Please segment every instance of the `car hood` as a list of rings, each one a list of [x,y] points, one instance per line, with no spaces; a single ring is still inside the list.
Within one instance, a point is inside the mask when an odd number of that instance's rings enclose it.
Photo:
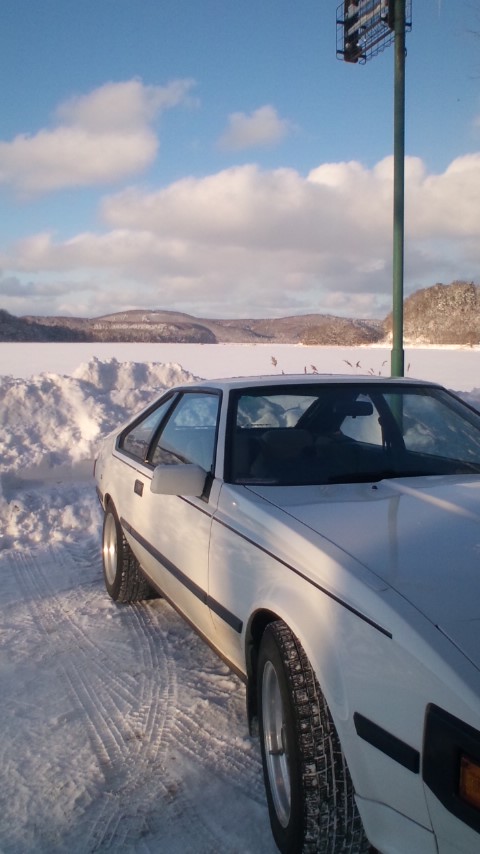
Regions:
[[[407,599],[441,630],[474,661],[480,661],[480,478],[476,476],[431,477],[395,479],[366,484],[344,484],[304,487],[253,487],[254,491],[300,522],[317,532],[366,566],[387,584]]]

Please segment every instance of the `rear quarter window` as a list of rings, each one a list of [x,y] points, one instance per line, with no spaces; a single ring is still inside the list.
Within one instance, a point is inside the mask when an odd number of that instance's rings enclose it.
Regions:
[[[165,416],[172,403],[173,398],[169,398],[168,400],[158,406],[155,410],[126,430],[121,436],[118,445],[119,449],[142,461],[145,460],[148,452],[149,446],[158,427]]]

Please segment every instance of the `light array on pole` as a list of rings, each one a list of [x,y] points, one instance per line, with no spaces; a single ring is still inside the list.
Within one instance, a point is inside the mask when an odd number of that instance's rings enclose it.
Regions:
[[[350,63],[364,63],[378,54],[391,44],[394,39],[395,0],[345,0],[337,7],[337,58]],[[411,30],[411,0],[406,0],[406,11],[405,30]]]

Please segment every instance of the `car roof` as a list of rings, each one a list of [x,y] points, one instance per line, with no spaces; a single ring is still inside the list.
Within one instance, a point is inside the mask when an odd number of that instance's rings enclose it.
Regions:
[[[234,389],[283,386],[347,384],[360,386],[382,384],[420,385],[430,387],[442,387],[432,382],[402,377],[384,377],[368,375],[322,374],[301,374],[280,374],[223,378],[199,381],[189,384],[189,388],[193,386],[203,388],[218,389],[224,391]]]

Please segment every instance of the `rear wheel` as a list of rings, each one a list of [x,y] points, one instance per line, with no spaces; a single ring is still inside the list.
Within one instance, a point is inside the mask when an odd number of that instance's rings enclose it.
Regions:
[[[265,631],[259,653],[258,682],[259,721],[264,774],[272,832],[282,854],[362,854],[370,850],[355,802],[352,782],[329,711],[304,650],[285,623],[278,621],[269,625]]]
[[[113,600],[121,603],[134,602],[148,598],[151,594],[151,588],[141,571],[139,564],[127,542],[113,504],[107,506],[104,517],[102,551],[104,579],[107,591]]]

